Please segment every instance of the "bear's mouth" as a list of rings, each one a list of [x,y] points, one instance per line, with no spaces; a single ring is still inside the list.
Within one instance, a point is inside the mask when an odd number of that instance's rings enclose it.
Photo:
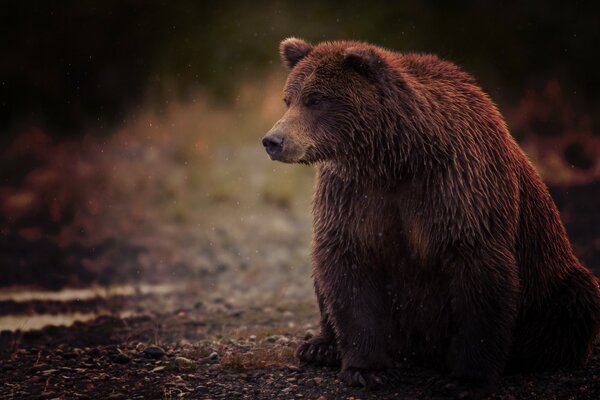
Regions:
[[[310,165],[318,161],[318,159],[314,146],[310,145],[309,146],[305,148],[303,153],[302,156],[295,162],[297,163],[305,165]]]
[[[303,149],[299,148],[293,148],[285,148],[282,152],[275,154],[270,154],[270,158],[275,161],[277,161],[289,164],[310,164],[311,159],[307,151]]]

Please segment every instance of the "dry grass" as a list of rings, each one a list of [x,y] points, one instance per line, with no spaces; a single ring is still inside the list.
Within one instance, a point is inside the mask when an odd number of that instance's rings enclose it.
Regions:
[[[208,341],[203,341],[201,342],[197,342],[190,346],[185,347],[185,351],[182,351],[182,355],[193,360],[196,360],[208,357],[217,347],[215,343]]]
[[[279,366],[283,366],[297,363],[295,356],[295,347],[273,346],[263,346],[255,348],[248,352],[228,351],[220,358],[220,363],[223,368],[228,368],[237,370],[241,370],[254,367]]]

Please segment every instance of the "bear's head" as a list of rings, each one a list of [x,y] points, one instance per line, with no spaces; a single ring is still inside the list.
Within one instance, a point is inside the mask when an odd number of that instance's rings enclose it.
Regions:
[[[385,50],[361,42],[336,42],[324,43],[314,46],[302,39],[290,38],[280,43],[280,54],[283,62],[290,70],[282,98],[288,108],[283,116],[264,137],[262,142],[271,159],[289,163],[299,163],[310,164],[325,161],[345,163],[352,162],[355,168],[362,168],[355,163],[369,163],[381,161],[377,159],[390,143],[389,139],[382,136],[392,122],[386,117],[387,99],[386,91],[394,77],[387,64]]]

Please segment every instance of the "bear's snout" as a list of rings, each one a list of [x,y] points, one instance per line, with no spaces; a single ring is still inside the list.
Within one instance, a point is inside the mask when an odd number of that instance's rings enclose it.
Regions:
[[[262,139],[262,143],[265,148],[267,152],[272,158],[277,156],[281,154],[283,149],[284,140],[284,136],[279,133],[269,133]]]

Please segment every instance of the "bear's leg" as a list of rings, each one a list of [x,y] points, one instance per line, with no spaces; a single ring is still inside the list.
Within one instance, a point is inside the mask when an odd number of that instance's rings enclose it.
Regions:
[[[527,309],[523,310],[516,327],[515,340],[507,367],[508,372],[523,372],[546,371],[561,368],[576,368],[584,365],[591,351],[600,327],[600,300],[598,284],[595,278],[587,271],[578,268],[572,270],[564,276],[562,281],[549,291],[547,297],[541,302],[528,305]]]
[[[321,317],[320,324],[320,333],[299,346],[296,353],[297,358],[304,363],[317,365],[336,366],[340,365],[340,360],[339,353],[337,349],[333,327],[324,305],[324,299],[317,282],[315,282],[315,291],[317,298]]]
[[[393,361],[389,353],[387,342],[391,337],[390,311],[384,298],[386,292],[382,273],[374,273],[373,266],[356,262],[357,258],[346,255],[346,257],[338,257],[334,263],[328,264],[319,270],[317,278],[323,291],[324,305],[334,329],[341,360],[341,379],[349,385],[375,388],[391,381]],[[336,253],[332,251],[328,255]]]
[[[453,334],[447,357],[448,366],[451,372],[449,379],[435,389],[459,399],[477,398],[489,392],[497,383],[503,371],[511,341],[513,328],[517,313],[518,283],[517,271],[513,255],[508,250],[498,249],[486,249],[485,244],[470,247],[469,251],[462,251],[449,255],[447,269],[452,272],[451,291]]]

